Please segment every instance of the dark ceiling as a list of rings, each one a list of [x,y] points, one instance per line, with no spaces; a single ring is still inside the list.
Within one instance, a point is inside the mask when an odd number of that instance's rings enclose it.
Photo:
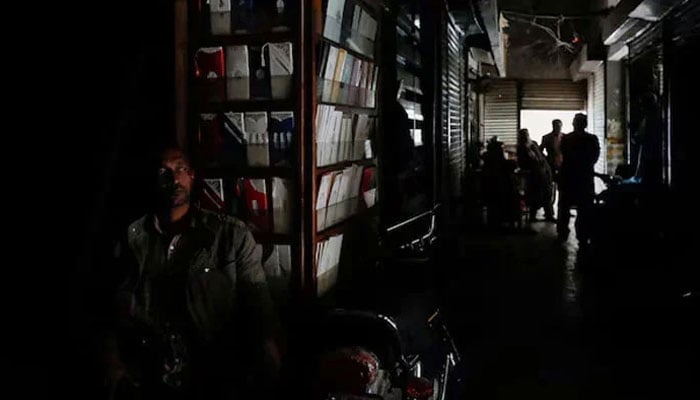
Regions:
[[[582,15],[601,10],[605,2],[602,0],[498,0],[498,6],[500,11],[506,10],[532,14],[563,15]],[[458,23],[464,27],[469,17],[470,2],[474,1],[477,5],[480,0],[448,0],[450,9]]]
[[[601,0],[498,0],[498,10],[505,13],[508,23],[503,32],[507,35],[507,65],[505,65],[508,75],[529,78],[553,78],[564,79],[569,78],[568,66],[585,44],[596,43],[600,41],[596,33],[593,15],[600,16],[600,12],[609,1]],[[448,0],[450,9],[457,23],[465,30],[473,20],[470,10],[471,0]],[[477,8],[490,2],[486,0],[472,0]],[[535,61],[537,65],[537,72],[543,76],[532,76]],[[539,18],[535,21],[531,16],[557,16],[553,18]],[[557,21],[558,16],[571,17],[576,18]]]
[[[593,10],[600,1],[592,0],[503,0],[499,0],[499,9],[504,10],[525,12],[525,13],[548,14],[562,14],[566,15],[577,14],[583,14]]]

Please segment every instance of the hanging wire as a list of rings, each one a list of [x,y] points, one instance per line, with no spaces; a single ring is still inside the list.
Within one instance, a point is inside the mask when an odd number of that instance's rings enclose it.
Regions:
[[[521,22],[528,23],[532,26],[536,27],[542,30],[550,36],[555,42],[555,46],[553,52],[561,48],[570,53],[574,53],[575,49],[572,44],[561,40],[561,36],[560,27],[562,19],[559,16],[556,25],[556,33],[551,27],[535,22],[536,18],[532,20],[521,17],[515,16],[508,17],[508,19]]]
[[[563,15],[560,15],[559,19],[557,21],[557,36],[560,40],[561,38],[561,25],[564,21],[564,19]]]

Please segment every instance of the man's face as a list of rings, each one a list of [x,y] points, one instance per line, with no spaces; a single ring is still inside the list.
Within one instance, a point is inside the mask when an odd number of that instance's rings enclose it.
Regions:
[[[190,196],[194,179],[194,173],[187,159],[181,150],[177,149],[168,149],[163,154],[159,171],[159,186],[161,193],[169,199],[171,207],[178,207],[190,203]]]
[[[553,122],[553,128],[555,132],[560,132],[562,128],[562,122],[560,121],[557,121]]]

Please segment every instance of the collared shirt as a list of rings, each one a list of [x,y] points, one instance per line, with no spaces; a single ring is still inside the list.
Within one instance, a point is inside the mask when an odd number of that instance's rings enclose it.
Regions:
[[[136,270],[131,273],[124,290],[131,299],[131,315],[157,328],[172,327],[199,342],[218,340],[222,334],[235,330],[254,330],[253,335],[264,338],[271,338],[276,320],[263,268],[260,261],[261,255],[250,232],[242,222],[234,218],[202,210],[192,210],[190,225],[180,234],[169,237],[157,230],[154,215],[147,215],[131,224],[128,229],[128,242],[137,262]]]

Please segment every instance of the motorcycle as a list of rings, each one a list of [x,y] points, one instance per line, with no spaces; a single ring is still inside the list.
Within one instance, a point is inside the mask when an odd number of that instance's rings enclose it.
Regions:
[[[331,312],[322,322],[319,333],[321,341],[317,357],[315,398],[325,400],[366,400],[373,399],[396,400],[400,399],[427,400],[445,400],[451,383],[457,380],[453,369],[460,364],[460,355],[438,310],[430,317],[426,323],[440,345],[442,362],[440,367],[430,375],[426,374],[420,354],[406,354],[397,325],[393,319],[385,315],[364,311],[338,309]]]
[[[634,234],[638,235],[652,228],[651,224],[646,224],[648,219],[644,195],[641,185],[633,180],[626,180],[619,176],[595,173],[595,177],[601,180],[605,184],[605,189],[594,196],[592,230],[591,242],[603,245],[618,243]]]
[[[683,374],[693,362],[686,362],[685,356],[675,356],[673,352],[678,349],[679,354],[693,354],[698,352],[698,338],[700,334],[696,321],[700,311],[700,275],[688,255],[693,252],[694,239],[675,224],[683,221],[683,208],[675,205],[667,188],[645,186],[631,178],[596,174],[606,184],[606,189],[596,195],[594,205],[594,218],[592,242],[596,247],[601,260],[598,265],[602,273],[597,274],[596,280],[601,287],[612,288],[607,294],[606,302],[622,304],[605,307],[614,310],[624,309],[624,313],[611,312],[610,319],[617,320],[620,314],[624,314],[627,322],[619,327],[640,337],[644,334],[649,335],[646,340],[656,343],[657,357],[662,359],[669,373],[662,379],[673,379],[673,385],[679,387],[688,382],[694,384],[694,380],[688,379],[685,383],[674,374]],[[640,335],[638,327],[643,327],[644,333]]]

